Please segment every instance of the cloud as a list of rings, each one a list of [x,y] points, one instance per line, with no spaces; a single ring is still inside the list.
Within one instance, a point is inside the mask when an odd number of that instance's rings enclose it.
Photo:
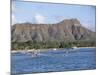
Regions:
[[[15,9],[13,5],[12,6],[12,11],[16,10]]]
[[[60,16],[56,16],[57,19],[61,19],[61,20],[65,18],[66,17]]]
[[[11,25],[14,25],[16,23],[16,19],[14,14],[12,14],[11,20],[12,18],[11,23]]]
[[[14,5],[14,3],[12,3],[12,8],[11,6],[12,11],[11,20],[11,25],[13,25],[17,22],[16,19],[15,15],[16,9]]]
[[[54,18],[56,23],[57,23],[66,19],[66,17],[62,15],[54,15],[53,18]]]
[[[90,30],[95,31],[95,25],[89,24],[84,24],[83,26]]]
[[[96,24],[94,24],[90,21],[83,21],[81,22],[84,27],[90,30],[95,31],[95,27],[96,29],[95,25]]]
[[[16,9],[15,7],[13,3],[12,6],[12,12],[15,12],[16,10]]]
[[[45,23],[45,16],[44,16],[40,14],[36,13],[35,15],[35,19],[36,23],[40,23],[38,24],[42,23]]]

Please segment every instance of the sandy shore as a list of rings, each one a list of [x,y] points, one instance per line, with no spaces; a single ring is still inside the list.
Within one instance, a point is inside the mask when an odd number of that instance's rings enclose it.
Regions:
[[[40,52],[49,50],[53,50],[58,49],[56,48],[52,48],[50,49],[39,49],[35,50],[37,49],[24,50],[12,50],[11,53],[17,53],[22,52],[20,53],[31,52],[37,51]],[[82,48],[97,48],[95,47],[78,47],[75,49]],[[64,48],[57,48],[59,49],[63,49]]]
[[[28,52],[32,52],[36,50],[32,49],[30,50],[12,50],[11,53],[15,53],[22,52],[20,53]]]
[[[55,48],[51,48],[53,49],[36,49],[24,50],[12,50],[11,53],[15,53],[22,52],[20,53],[31,52],[36,52],[34,51],[39,52],[51,50],[54,50]],[[56,49],[57,49],[58,48],[56,48]],[[61,48],[60,47],[60,49],[61,49]]]

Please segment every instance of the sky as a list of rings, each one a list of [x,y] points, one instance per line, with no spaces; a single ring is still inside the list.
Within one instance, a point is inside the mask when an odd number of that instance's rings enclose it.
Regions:
[[[16,23],[23,23],[27,22],[32,23],[38,23],[36,24],[44,23],[48,24],[48,23],[52,24],[53,23],[57,23],[65,19],[69,19],[74,18],[78,19],[84,27],[88,27],[87,28],[92,30],[95,31],[95,25],[96,27],[95,23],[96,25],[95,21],[96,17],[95,16],[96,12],[96,8],[95,6],[83,5],[75,5],[67,4],[47,3],[32,2],[26,1],[12,1],[12,25]]]

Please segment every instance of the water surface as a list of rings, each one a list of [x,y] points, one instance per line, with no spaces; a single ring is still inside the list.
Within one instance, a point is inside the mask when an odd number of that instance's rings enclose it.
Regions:
[[[42,52],[39,52],[41,53],[37,56],[32,57],[32,54],[30,53],[22,54],[24,53],[12,53],[11,56],[11,73],[13,74],[17,74],[32,73],[48,72],[66,71],[70,71],[81,70],[88,70],[95,69],[96,67],[96,48],[79,48],[75,49],[61,49],[54,51],[55,50],[50,50]],[[73,50],[75,51],[72,51]]]

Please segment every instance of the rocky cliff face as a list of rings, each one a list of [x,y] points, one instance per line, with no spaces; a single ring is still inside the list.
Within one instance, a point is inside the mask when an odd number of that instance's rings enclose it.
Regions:
[[[11,38],[12,42],[22,42],[33,41],[40,42],[55,41],[60,41],[58,42],[63,41],[68,41],[83,40],[87,40],[95,38],[95,32],[93,32],[83,27],[80,22],[76,19],[67,19],[65,20],[64,20],[56,24],[36,24],[26,23],[16,24],[11,27]]]

